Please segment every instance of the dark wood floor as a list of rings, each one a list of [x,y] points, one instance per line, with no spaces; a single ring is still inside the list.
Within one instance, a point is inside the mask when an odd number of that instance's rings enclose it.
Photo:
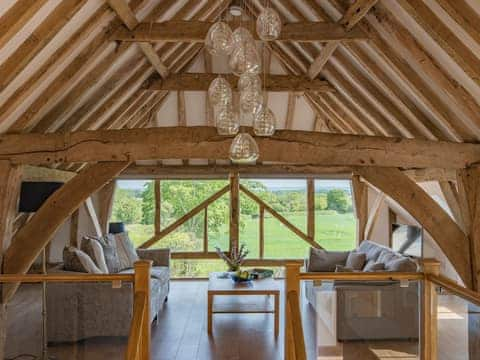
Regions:
[[[177,281],[172,283],[170,295],[157,323],[152,326],[152,360],[212,360],[216,359],[227,360],[275,360],[283,358],[283,320],[281,316],[281,335],[276,339],[273,333],[273,314],[224,314],[214,315],[213,337],[208,336],[206,329],[206,301],[207,285],[206,281]],[[316,326],[315,321],[315,314],[309,304],[303,304],[304,324],[308,355],[308,359],[335,360],[358,360],[417,359],[417,343],[402,342],[398,343],[388,342],[363,343],[359,342],[342,344],[340,349],[330,349],[316,354],[315,347]],[[28,286],[9,308],[9,321],[7,336],[7,356],[12,358],[22,353],[39,355],[41,327],[40,314],[40,287]],[[73,344],[50,346],[49,355],[56,359],[94,360],[99,359],[123,359],[127,340],[123,338],[100,338]],[[446,306],[446,317],[450,320],[442,323],[445,328],[440,335],[443,339],[448,330],[448,344],[457,346],[461,343],[452,340],[456,333],[463,337],[466,323],[459,310],[450,315]],[[440,359],[462,359],[462,357],[451,358],[444,356],[451,351],[445,351]],[[17,358],[17,360],[33,359],[26,356]],[[462,354],[462,349],[458,348],[455,354]],[[283,298],[281,304],[281,312],[283,315]],[[279,281],[279,285],[283,288],[283,281]]]

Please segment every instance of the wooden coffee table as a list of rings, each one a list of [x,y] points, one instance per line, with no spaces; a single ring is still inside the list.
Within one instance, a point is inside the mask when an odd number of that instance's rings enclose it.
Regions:
[[[279,289],[275,281],[271,278],[256,280],[245,283],[235,283],[229,278],[219,278],[223,273],[216,272],[209,275],[208,296],[208,333],[212,335],[213,314],[248,313],[270,313],[274,314],[274,334],[278,337],[279,329]],[[233,296],[234,297],[245,296],[266,296],[269,298],[273,294],[274,300],[272,305],[270,299],[264,303],[242,304],[235,301],[224,301],[220,304],[215,304],[214,296]]]

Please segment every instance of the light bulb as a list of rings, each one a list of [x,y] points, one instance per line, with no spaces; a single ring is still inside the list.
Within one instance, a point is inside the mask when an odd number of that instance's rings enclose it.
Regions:
[[[266,41],[270,41],[278,39],[281,33],[282,23],[279,15],[273,8],[267,7],[262,10],[257,19],[256,23],[256,27],[257,33],[260,39]]]
[[[250,134],[246,133],[239,133],[233,140],[230,149],[230,158],[232,162],[241,164],[245,164],[254,163],[258,159],[259,155],[259,149],[257,144],[254,139]]]
[[[275,115],[271,111],[265,103],[254,115],[253,126],[255,135],[260,136],[271,136],[274,134],[276,126],[276,122]]]
[[[233,103],[232,102],[232,90],[229,82],[224,78],[218,75],[211,83],[208,90],[208,95],[209,101],[212,106],[219,106]]]
[[[207,34],[205,41],[205,46],[208,52],[213,55],[221,55],[225,56],[230,54],[233,50],[232,35],[232,31],[228,24],[221,22],[215,22],[210,28]]]

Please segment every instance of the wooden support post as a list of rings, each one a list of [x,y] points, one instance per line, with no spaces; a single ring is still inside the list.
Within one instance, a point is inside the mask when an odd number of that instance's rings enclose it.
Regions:
[[[264,239],[265,231],[264,227],[265,215],[265,208],[263,205],[259,205],[259,258],[262,259],[264,258]]]
[[[104,234],[108,234],[109,221],[112,211],[114,196],[116,186],[116,182],[117,181],[113,180],[102,188],[102,189],[98,191],[98,217],[101,229]]]
[[[365,238],[365,230],[367,225],[368,217],[368,185],[360,180],[360,178],[357,174],[352,177],[352,189],[354,201],[355,210],[355,214],[357,218],[357,243],[361,243]]]
[[[421,320],[422,329],[420,334],[421,340],[421,360],[437,360],[437,336],[438,338],[437,329],[437,308],[438,302],[437,295],[434,284],[426,276],[423,282],[423,286]],[[430,260],[426,259],[423,263],[423,268],[425,275],[432,274],[438,276],[440,271],[440,263],[435,260]]]
[[[240,212],[239,205],[240,207],[239,198],[240,185],[239,182],[239,176],[238,172],[230,173],[230,252],[234,249],[238,249],[239,243],[239,218]]]
[[[203,251],[206,253],[208,253],[208,207],[205,207],[204,212],[204,221],[203,225],[204,225],[203,229],[204,233],[203,240]]]
[[[155,229],[155,234],[157,235],[160,233],[161,229],[161,184],[160,180],[156,180],[154,181],[155,211],[155,219],[154,223]]]
[[[78,237],[79,217],[79,211],[77,208],[72,214],[70,220],[70,240],[69,245],[74,247],[78,247],[79,246],[78,241]]]
[[[480,168],[469,168],[460,170],[457,173],[458,198],[464,227],[469,242],[472,280],[472,289],[478,291],[480,288],[480,213],[479,209],[480,199]]]
[[[147,301],[146,300],[147,305],[144,310],[142,326],[141,330],[141,339],[139,360],[150,360],[151,329],[150,320],[150,280],[152,261],[148,260],[141,260],[134,263],[135,277],[134,288],[135,294],[140,293],[145,294]]]
[[[295,350],[293,336],[293,332],[291,314],[288,310],[288,293],[294,291],[298,294],[300,294],[300,286],[299,279],[300,267],[301,265],[297,263],[286,263],[285,292],[285,304],[284,337],[284,351],[286,360],[296,360],[295,354]]]
[[[16,208],[19,191],[19,187],[21,179],[21,170],[18,166],[13,166],[7,161],[0,161],[0,265],[2,261],[3,250],[8,245],[13,234],[13,226],[17,211]],[[3,284],[0,288],[0,358],[4,359],[4,354],[6,335],[6,305],[2,300],[2,290]]]
[[[97,237],[101,237],[103,234],[103,232],[93,204],[92,198],[88,197],[85,202],[84,205],[85,205],[85,209],[95,229],[95,230]]]
[[[315,240],[315,182],[313,178],[308,178],[307,181],[307,234],[309,238],[313,241]]]

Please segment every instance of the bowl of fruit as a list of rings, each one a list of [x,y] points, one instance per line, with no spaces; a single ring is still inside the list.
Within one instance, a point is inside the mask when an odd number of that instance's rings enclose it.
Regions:
[[[246,270],[237,270],[239,271],[230,274],[231,279],[236,283],[247,282],[251,281],[254,277],[252,273]]]

